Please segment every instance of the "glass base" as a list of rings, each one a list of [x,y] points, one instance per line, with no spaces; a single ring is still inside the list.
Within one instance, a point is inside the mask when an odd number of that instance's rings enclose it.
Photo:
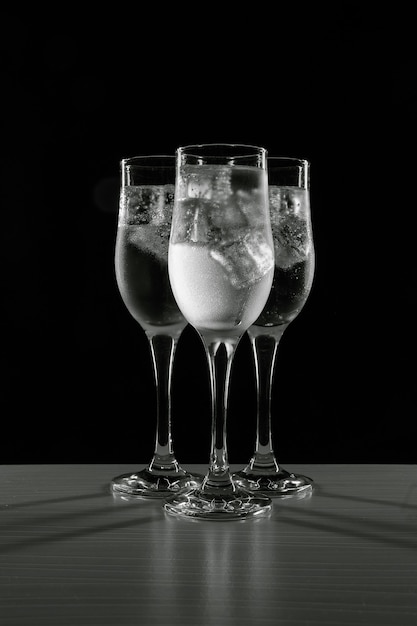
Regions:
[[[196,489],[192,491],[175,497],[167,501],[164,506],[166,512],[171,515],[184,518],[200,520],[215,520],[220,521],[237,520],[241,520],[253,517],[267,516],[271,511],[272,507],[272,501],[261,494],[254,494],[248,491],[241,489],[236,489],[233,491],[229,491],[218,489],[219,493],[213,493],[213,491],[204,491],[200,489]]]
[[[302,498],[311,496],[314,484],[312,479],[304,475],[291,473],[283,469],[275,470],[255,470],[249,466],[248,467],[236,473],[234,473],[232,477],[235,484],[242,488],[252,492],[266,495],[270,497],[282,497],[280,498],[293,497]]]
[[[193,475],[183,470],[166,473],[159,471],[153,471],[146,468],[138,472],[123,474],[114,478],[111,482],[111,489],[114,493],[135,498],[166,498],[173,495],[189,491],[200,486],[204,477],[203,476]]]

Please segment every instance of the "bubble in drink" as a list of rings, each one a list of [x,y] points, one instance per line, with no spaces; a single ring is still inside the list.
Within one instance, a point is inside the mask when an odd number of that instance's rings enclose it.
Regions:
[[[154,223],[155,224],[164,224],[168,219],[170,224],[174,199],[174,185],[159,185],[157,186],[125,186],[122,190],[120,196],[119,222],[122,224],[134,225]]]
[[[265,201],[265,172],[259,168],[239,166],[183,166],[176,192],[176,214],[178,222],[173,229],[176,237],[171,240],[170,255],[170,273],[175,295],[187,317],[196,327],[220,328],[222,324],[232,328],[241,324],[247,325],[247,320],[256,319],[259,302],[264,302],[271,285],[274,262],[272,242],[268,237],[265,221],[268,211]]]
[[[273,233],[275,257],[275,266],[285,269],[308,258],[312,241],[310,230],[309,205],[308,190],[290,187],[276,187],[270,186],[269,191],[271,218],[271,224]]]
[[[274,243],[275,265],[273,282],[270,294],[264,309],[255,324],[262,326],[272,326],[287,323],[293,320],[303,307],[310,292],[313,279],[315,262],[309,205],[309,194],[307,190],[294,187],[269,186],[269,195],[271,222]]]
[[[177,202],[181,217],[178,221],[182,229],[176,229],[176,237],[173,243],[192,243],[207,244],[210,248],[210,256],[223,267],[225,275],[236,288],[245,287],[261,279],[273,266],[273,251],[264,234],[265,209],[262,197],[263,172],[255,167],[217,166],[184,166],[177,191]]]
[[[121,195],[118,232],[116,244],[116,276],[120,292],[127,307],[134,318],[145,327],[162,326],[185,323],[174,298],[169,280],[167,262],[174,193],[174,185],[162,185],[160,186],[126,186]]]
[[[127,234],[130,244],[137,247],[141,250],[148,250],[150,254],[157,256],[161,261],[166,262],[168,250],[174,194],[174,185],[162,185],[158,186],[125,186],[121,193],[119,217],[119,226],[129,227]]]
[[[184,173],[181,179],[181,183],[182,195],[189,198],[202,198],[214,201],[222,201],[227,198],[232,194],[231,181],[231,168],[219,165],[208,169],[204,177],[201,176],[200,166],[197,168],[190,166],[184,169]]]
[[[174,293],[186,319],[196,327],[222,331],[226,330],[231,331],[242,327],[246,329],[258,316],[261,310],[259,303],[265,302],[271,286],[272,276],[272,270],[263,275],[262,279],[250,284],[235,286],[227,275],[221,263],[214,259],[209,246],[192,243],[179,243],[169,247],[169,271]]]

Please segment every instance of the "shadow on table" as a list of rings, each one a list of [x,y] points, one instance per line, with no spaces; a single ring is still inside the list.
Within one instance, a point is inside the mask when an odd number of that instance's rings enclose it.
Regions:
[[[333,498],[338,498],[344,500],[360,503],[370,503],[385,506],[393,507],[399,509],[406,509],[417,510],[417,482],[415,485],[411,485],[407,493],[405,500],[400,503],[379,499],[372,498],[371,500],[367,498],[356,496],[345,495],[337,493],[328,492],[321,489],[317,489],[317,493],[322,497]],[[416,504],[412,502],[415,498]]]
[[[113,497],[107,485],[101,492],[4,505],[0,505],[0,526],[3,531],[31,533],[31,536],[12,540],[6,545],[0,546],[0,555],[37,545],[59,542],[115,530],[121,530],[165,519],[162,501],[145,499],[129,501]],[[260,522],[267,524],[272,522],[324,532],[363,539],[376,543],[417,550],[416,523],[408,523],[404,521],[385,521],[377,519],[365,519],[355,516],[357,510],[353,509],[350,514],[334,513],[327,511],[314,510],[305,500],[296,501],[286,500],[282,502],[275,500],[273,516]],[[29,518],[8,518],[8,512],[27,507],[57,505],[74,502],[86,502],[94,500],[110,500],[114,506],[107,505],[97,508],[91,508],[73,511],[69,510],[61,510],[58,514],[51,511]],[[397,504],[389,501],[337,494],[325,491],[318,488],[310,500],[317,498],[339,499],[371,505],[395,507],[399,511],[406,509],[414,511],[417,507],[407,502]],[[63,521],[69,522],[83,519],[85,524],[82,528],[65,529],[33,536],[34,532],[43,533],[42,526],[46,529]],[[134,518],[114,520],[114,515],[119,511],[128,516],[134,511]],[[211,530],[213,522],[197,522],[203,526],[208,524]],[[105,522],[103,516],[112,515],[112,520]],[[216,521],[216,525],[220,528],[224,523]],[[137,516],[138,506],[143,515]],[[238,523],[252,523],[252,519]],[[225,522],[228,526],[234,522]]]
[[[412,485],[409,489],[404,500],[397,503],[381,499],[374,499],[329,492],[316,487],[312,498],[324,498],[347,501],[356,504],[366,504],[370,507],[388,507],[395,510],[403,518],[411,513],[411,521],[400,519],[388,521],[378,518],[376,513],[369,519],[363,517],[364,510],[352,508],[347,514],[316,510],[309,506],[304,507],[302,511],[297,511],[295,507],[288,506],[288,499],[285,505],[274,519],[278,523],[284,523],[296,526],[344,536],[354,537],[377,543],[417,550],[417,517],[414,513],[417,507],[412,501],[417,494],[416,487]]]
[[[164,516],[163,509],[161,503],[149,500],[123,501],[112,494],[106,484],[100,492],[86,494],[7,504],[0,505],[0,527],[1,531],[31,532],[33,536],[20,539],[14,539],[5,545],[0,545],[0,554],[9,553],[26,547],[58,541],[63,541],[109,531],[122,529],[150,523]],[[8,520],[8,513],[20,509],[31,507],[39,507],[78,502],[76,503],[101,500],[107,502],[106,506],[72,511],[64,510],[58,513],[32,514],[31,518],[26,517],[21,519],[14,517]],[[33,533],[43,525],[47,528],[63,521],[71,522],[89,517],[96,519],[101,523],[92,523],[81,528],[68,529],[34,537]],[[134,518],[104,523],[102,520],[104,515],[115,515],[115,509],[130,510],[135,510]],[[136,516],[137,506],[141,506],[143,514],[147,511],[148,515]],[[109,501],[113,505],[109,507]]]

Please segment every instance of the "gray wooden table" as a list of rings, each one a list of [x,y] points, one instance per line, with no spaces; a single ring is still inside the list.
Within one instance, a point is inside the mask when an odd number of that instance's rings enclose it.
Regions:
[[[0,465],[0,624],[10,626],[131,626],[281,625],[290,626],[417,626],[417,465],[285,465],[286,469],[302,472],[314,478],[317,488],[310,499],[275,501],[270,518],[238,522],[193,522],[165,516],[160,502],[114,500],[107,487],[112,476],[143,467],[128,465]],[[205,472],[206,466],[185,466],[194,471]]]

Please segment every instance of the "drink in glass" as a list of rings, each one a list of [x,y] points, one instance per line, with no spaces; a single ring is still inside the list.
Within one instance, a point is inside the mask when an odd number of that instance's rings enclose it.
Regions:
[[[272,283],[274,263],[272,235],[268,207],[266,160],[266,150],[257,147],[223,144],[180,147],[177,151],[177,170],[173,218],[168,258],[170,279],[176,301],[185,318],[194,326],[202,340],[208,362],[212,407],[212,438],[209,468],[201,486],[187,493],[176,496],[165,504],[166,511],[172,515],[202,519],[241,519],[270,512],[272,500],[258,494],[254,495],[234,484],[229,469],[226,439],[226,419],[230,376],[233,357],[240,339],[249,326],[258,318],[267,300]]]
[[[268,157],[269,201],[274,247],[275,266],[272,286],[266,305],[258,318],[248,329],[255,365],[257,393],[257,429],[255,451],[248,465],[232,476],[236,483],[255,492],[284,497],[309,495],[312,491],[313,481],[305,476],[289,472],[279,466],[273,449],[271,412],[273,375],[279,342],[288,325],[296,318],[304,306],[311,291],[315,268],[315,259],[310,210],[309,179],[309,162],[301,159],[278,157]]]
[[[175,170],[175,156],[156,155],[124,159],[121,163],[121,183],[119,216],[115,252],[115,267],[117,284],[124,303],[132,316],[144,330],[150,345],[157,397],[156,436],[154,453],[151,462],[143,470],[118,476],[112,480],[111,486],[114,493],[137,497],[163,497],[186,490],[198,484],[198,478],[185,471],[176,460],[173,449],[171,433],[171,388],[173,361],[179,338],[187,323],[180,311],[173,296],[168,274],[168,251],[174,196]]]

